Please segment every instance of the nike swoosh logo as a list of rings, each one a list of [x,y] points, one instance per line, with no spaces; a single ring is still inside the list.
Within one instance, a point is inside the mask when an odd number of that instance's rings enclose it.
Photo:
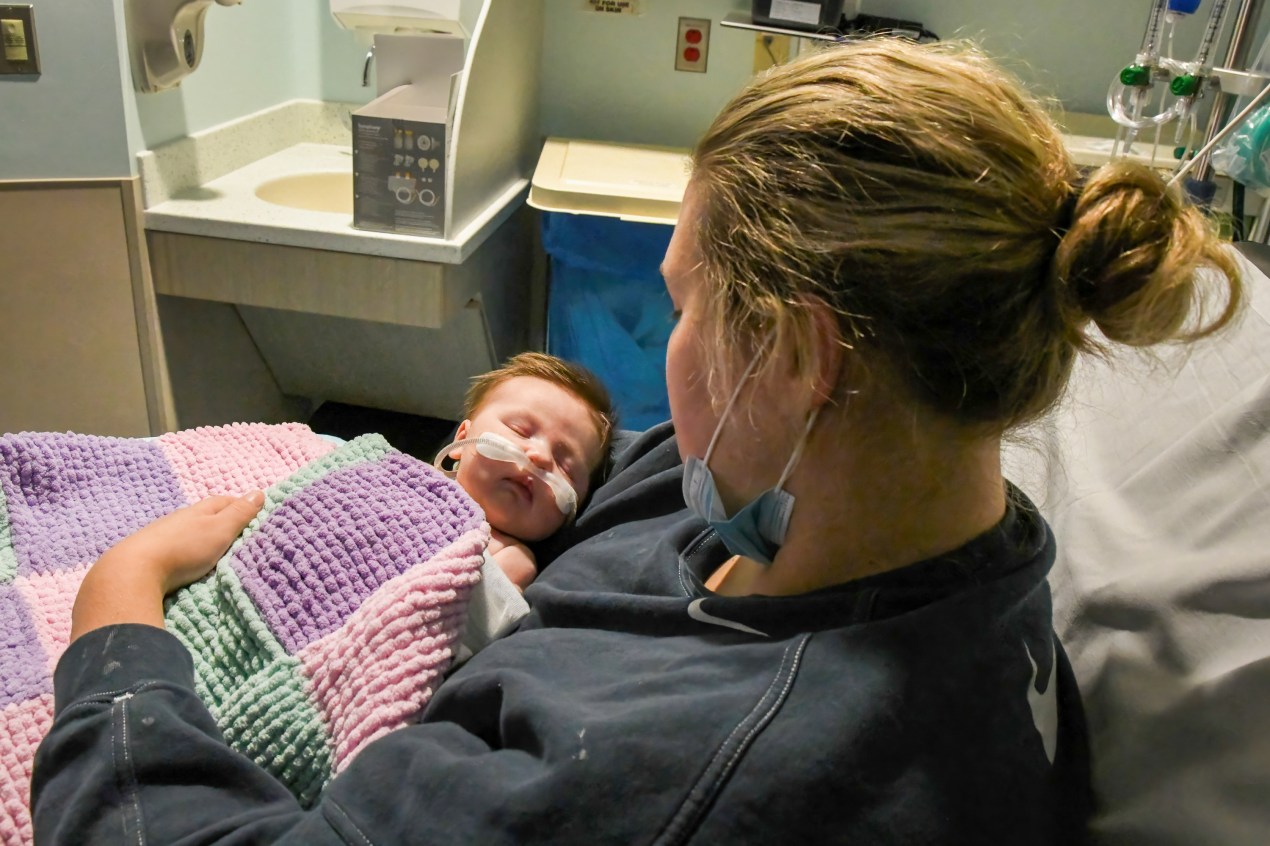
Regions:
[[[1034,724],[1041,738],[1047,759],[1053,765],[1057,740],[1058,718],[1056,692],[1056,679],[1057,655],[1052,651],[1050,673],[1044,692],[1037,692],[1036,685],[1039,669],[1038,665],[1032,658],[1026,642],[1024,641],[1025,652],[1033,671],[1026,690],[1027,702],[1032,714]]]
[[[769,637],[766,633],[737,622],[709,614],[701,608],[705,598],[697,598],[690,603],[687,610],[690,618],[699,622],[728,628],[762,637]]]

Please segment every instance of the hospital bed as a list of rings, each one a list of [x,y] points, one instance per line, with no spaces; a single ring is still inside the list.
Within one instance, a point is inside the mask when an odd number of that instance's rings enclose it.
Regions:
[[[1239,244],[1249,303],[1242,321],[1215,338],[1152,356],[1136,352],[1080,361],[1062,406],[1005,450],[1006,473],[1036,501],[1057,535],[1058,557],[1052,573],[1056,630],[1071,658],[1082,692],[1090,731],[1094,786],[1099,808],[1094,826],[1099,844],[1270,844],[1270,435],[1270,246]]]

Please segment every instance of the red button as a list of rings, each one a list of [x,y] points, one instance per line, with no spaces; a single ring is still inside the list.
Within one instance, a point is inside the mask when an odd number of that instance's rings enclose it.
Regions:
[[[690,44],[697,44],[701,42],[702,38],[702,34],[700,30],[696,29],[688,29],[685,34],[685,40]]]
[[[700,60],[700,49],[693,47],[689,47],[684,50],[683,57],[688,62],[694,63]]]

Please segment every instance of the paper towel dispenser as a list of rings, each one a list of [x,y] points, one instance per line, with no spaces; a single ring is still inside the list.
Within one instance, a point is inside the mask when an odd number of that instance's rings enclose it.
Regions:
[[[390,2],[370,2],[366,0],[330,0],[332,16],[340,26],[353,32],[364,43],[369,44],[372,37],[378,34],[404,35],[426,33],[445,33],[467,37],[461,18],[462,6],[461,0],[394,0]]]

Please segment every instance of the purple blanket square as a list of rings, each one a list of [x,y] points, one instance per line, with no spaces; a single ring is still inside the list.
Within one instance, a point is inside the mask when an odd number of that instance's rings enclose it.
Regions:
[[[330,473],[296,494],[267,516],[270,531],[254,533],[235,554],[234,568],[244,589],[286,651],[292,654],[339,627],[375,589],[419,563],[428,561],[462,535],[480,525],[485,517],[458,486],[415,458],[395,453],[378,462],[358,465]]]
[[[8,505],[12,545],[20,574],[54,572],[88,564],[119,540],[157,518],[187,504],[179,484],[157,442],[53,433],[26,433],[0,437],[0,480]]]
[[[38,637],[34,621],[21,595],[14,585],[0,585],[0,709],[53,691],[52,678],[48,671],[48,660]]]

